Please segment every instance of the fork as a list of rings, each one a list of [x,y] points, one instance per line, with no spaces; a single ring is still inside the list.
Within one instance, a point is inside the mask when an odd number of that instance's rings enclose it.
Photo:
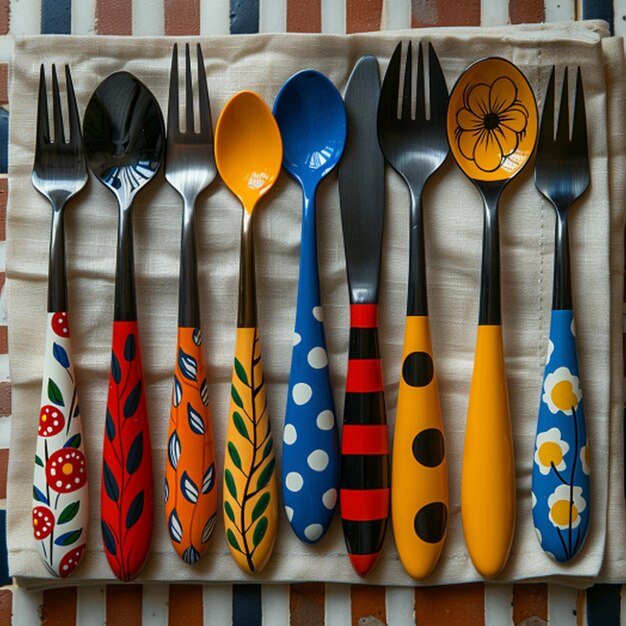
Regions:
[[[197,43],[198,101],[199,131],[194,131],[194,102],[189,44],[185,45],[186,84],[185,115],[185,132],[180,129],[179,108],[178,45],[174,44],[171,65],[167,129],[166,180],[182,196],[183,208],[179,294],[177,352],[170,416],[164,489],[166,519],[169,535],[176,552],[186,563],[195,564],[206,550],[216,522],[217,492],[215,481],[215,453],[202,341],[197,271],[197,259],[194,227],[196,199],[212,183],[216,175],[213,144],[213,134],[207,83],[201,46]]]
[[[535,184],[540,193],[552,204],[556,212],[553,294],[548,351],[540,400],[532,478],[533,514],[535,529],[542,548],[560,562],[569,560],[579,551],[585,540],[590,518],[589,463],[582,393],[579,375],[571,288],[568,219],[570,207],[587,190],[590,181],[584,96],[580,67],[577,72],[572,131],[570,135],[567,67],[564,72],[559,113],[555,137],[554,121],[555,68],[553,67],[546,94],[539,135],[535,171]]]
[[[403,86],[400,90],[402,43],[397,44],[384,77],[378,111],[378,137],[385,158],[404,180],[409,189],[411,198],[408,297],[406,324],[393,447],[391,500],[393,529],[400,558],[407,572],[414,578],[423,578],[429,575],[437,563],[444,541],[447,527],[448,505],[447,466],[437,380],[432,351],[428,312],[422,206],[422,194],[427,181],[446,159],[449,149],[446,134],[446,116],[448,93],[444,75],[432,45],[428,46],[428,64],[430,95],[430,117],[426,116],[426,105],[423,51],[419,43],[416,76],[412,70],[412,45],[408,42]],[[416,100],[415,115],[411,112],[412,86],[416,82]],[[398,100],[400,96],[402,110],[398,116]]]
[[[42,63],[40,70],[35,156],[32,177],[33,186],[49,200],[52,210],[48,284],[48,307],[41,402],[34,471],[32,520],[34,536],[38,543],[42,560],[51,574],[64,578],[71,574],[81,561],[86,545],[89,508],[86,465],[82,429],[70,341],[65,256],[64,211],[67,201],[83,189],[88,179],[86,160],[83,149],[78,111],[69,67],[65,66],[69,129],[69,137],[66,141],[56,67],[52,64],[52,95],[54,134],[50,134],[45,69]]]

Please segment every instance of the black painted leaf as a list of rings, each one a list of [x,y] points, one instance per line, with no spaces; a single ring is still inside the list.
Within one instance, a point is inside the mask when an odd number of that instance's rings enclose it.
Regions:
[[[55,359],[59,362],[64,369],[69,368],[70,362],[67,353],[63,347],[55,342],[53,344],[53,355]]]
[[[65,406],[62,394],[57,384],[50,378],[48,381],[48,396],[50,401],[58,406],[63,407]]]
[[[201,555],[193,546],[189,546],[184,552],[182,558],[185,563],[193,565],[199,561],[201,557]]]
[[[228,541],[234,548],[240,552],[242,552],[238,542],[232,530],[228,529],[227,533],[227,537]]]
[[[252,521],[253,522],[261,516],[265,511],[271,499],[271,494],[265,491],[260,497],[253,509],[251,517]]]
[[[268,520],[265,516],[260,519],[255,528],[252,539],[254,547],[257,547],[263,539],[266,534],[268,527]]]
[[[230,442],[228,444],[228,453],[234,464],[241,471],[242,465],[241,458],[234,443]]]
[[[182,537],[182,527],[175,508],[173,509],[168,521],[168,529],[171,539],[177,543],[181,543]]]
[[[233,421],[236,428],[239,433],[246,439],[250,442],[250,437],[246,426],[244,421],[241,415],[236,410],[233,414]]]
[[[205,426],[204,421],[202,417],[191,405],[191,403],[188,403],[187,408],[188,420],[190,428],[195,433],[199,435],[205,435]]]
[[[257,482],[257,490],[265,488],[269,482],[273,473],[275,464],[275,459],[271,459],[264,469],[261,473]]]
[[[168,442],[168,455],[169,463],[175,471],[177,468],[181,452],[181,445],[180,440],[175,429],[172,433]]]
[[[125,343],[124,352],[124,357],[127,362],[131,361],[135,358],[136,354],[136,346],[135,337],[132,333],[128,335]]]
[[[236,405],[243,409],[243,402],[234,384],[231,387],[231,394],[232,398]]]
[[[178,364],[182,374],[187,379],[192,381],[196,381],[197,371],[197,363],[195,359],[190,355],[186,353],[181,349],[179,349],[178,360]]]
[[[182,399],[182,386],[180,382],[176,376],[174,378],[174,385],[172,402],[174,407],[178,407]]]
[[[142,383],[141,378],[136,385],[131,391],[128,395],[124,405],[123,414],[125,418],[129,418],[133,416],[137,410],[141,396],[142,388]]]
[[[226,469],[225,472],[225,482],[228,490],[233,498],[237,501],[237,490],[236,485],[230,470]]]
[[[208,388],[206,379],[204,379],[201,385],[200,390],[200,394],[202,402],[204,406],[208,406],[209,402]]]
[[[229,519],[233,522],[235,522],[235,515],[233,510],[232,507],[228,501],[224,501],[224,510]]]
[[[110,499],[117,503],[119,498],[119,487],[114,475],[107,463],[104,460],[103,467],[103,474],[104,478],[105,490],[107,494]]]
[[[193,480],[191,479],[186,471],[184,471],[180,483],[180,487],[182,492],[185,499],[192,503],[196,503],[198,499],[199,493],[197,486]]]
[[[129,507],[128,512],[126,518],[126,529],[130,530],[140,518],[144,508],[144,490],[142,489],[135,497],[131,503]]]
[[[197,328],[195,329],[194,329],[192,337],[194,342],[197,346],[201,346],[202,344],[202,334],[201,329]]]
[[[42,467],[44,467],[44,464],[42,459],[37,455],[35,455],[35,461],[36,465],[38,465]]]
[[[59,516],[57,522],[59,524],[67,523],[76,517],[80,508],[80,502],[76,501],[71,503],[65,507]]]
[[[65,533],[56,538],[54,542],[56,545],[63,546],[68,546],[76,542],[80,537],[82,533],[82,528],[77,530],[76,530]]]
[[[77,433],[69,439],[66,442],[63,447],[66,448],[73,448],[77,449],[79,448],[81,444],[82,438],[80,433]]]
[[[106,435],[109,441],[112,442],[116,435],[116,430],[114,421],[112,415],[107,407],[106,416],[105,427]]]
[[[244,367],[239,360],[235,356],[234,366],[236,373],[238,377],[244,385],[249,386],[249,383],[247,373]]]
[[[143,432],[140,431],[132,443],[127,457],[126,466],[127,472],[132,475],[140,466],[143,456]]]
[[[33,498],[37,501],[41,502],[49,506],[49,502],[46,496],[35,486],[33,486]]]
[[[107,523],[103,520],[101,520],[101,530],[104,543],[106,549],[111,555],[116,556],[117,550],[116,543],[112,532]]]
[[[203,530],[201,538],[202,543],[207,543],[211,536],[215,527],[217,516],[215,512],[207,522]]]
[[[214,464],[212,464],[207,470],[203,478],[201,490],[203,494],[209,493],[212,489],[214,485],[214,477],[215,475]]]
[[[121,368],[118,359],[114,352],[112,352],[111,369],[112,376],[116,384],[119,384],[121,381],[121,375],[122,377]]]
[[[167,478],[165,478],[164,481],[164,502],[166,505],[169,499],[169,484]]]
[[[270,436],[268,441],[266,444],[262,454],[262,460],[264,460],[270,453],[272,451],[273,441],[272,437]]]
[[[72,417],[75,418],[79,415],[80,412],[79,405],[80,404],[76,403],[74,412]]]

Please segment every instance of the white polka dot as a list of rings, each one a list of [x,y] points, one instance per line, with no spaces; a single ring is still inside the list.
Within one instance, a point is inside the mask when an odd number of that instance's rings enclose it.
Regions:
[[[542,543],[542,535],[539,529],[535,527],[535,530],[534,528],[539,543]]]
[[[294,515],[294,511],[291,507],[285,506],[284,508],[287,517],[290,522],[292,521]]]
[[[293,344],[294,346],[298,345],[301,341],[301,336],[299,333],[295,332],[294,331],[293,340]]]
[[[304,535],[311,541],[315,541],[320,538],[323,532],[323,526],[320,524],[311,524],[304,529]]]
[[[313,308],[312,313],[316,320],[323,322],[323,310],[321,306],[317,306]]]
[[[322,499],[323,504],[327,509],[331,510],[335,507],[337,499],[337,489],[331,488],[323,494]]]
[[[332,410],[323,410],[317,417],[316,423],[318,428],[322,430],[329,430],[333,428],[334,424],[334,416]]]
[[[297,432],[295,428],[292,424],[287,424],[284,429],[284,434],[283,439],[286,444],[290,445],[294,443],[297,439]]]
[[[299,473],[295,472],[291,472],[287,474],[285,480],[285,484],[289,490],[293,492],[297,492],[301,490],[303,485],[303,478]]]
[[[322,472],[328,466],[329,460],[328,454],[324,451],[319,449],[313,451],[307,458],[307,463],[311,469]]]
[[[315,347],[309,351],[307,359],[309,364],[312,368],[319,369],[326,367],[328,364],[328,359],[327,354],[325,349],[321,347]]]
[[[303,405],[307,403],[310,399],[312,395],[312,389],[308,384],[304,383],[298,383],[293,387],[292,394],[294,402],[298,405]]]
[[[532,509],[533,507],[533,510],[537,503],[537,498],[534,492],[531,493],[532,499]]]

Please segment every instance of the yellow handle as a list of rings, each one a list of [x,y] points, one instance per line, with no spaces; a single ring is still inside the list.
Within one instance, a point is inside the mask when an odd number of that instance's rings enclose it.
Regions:
[[[462,474],[461,507],[465,538],[470,556],[477,570],[485,577],[495,577],[506,564],[512,543],[515,525],[515,468],[501,325],[479,325],[478,332],[466,427]]]
[[[406,324],[393,447],[391,500],[394,535],[400,558],[406,570],[413,578],[420,579],[427,577],[433,570],[438,560],[444,543],[447,526],[448,510],[448,486],[447,467],[437,380],[432,354],[429,320],[427,316],[408,316]]]
[[[270,558],[276,536],[277,522],[277,485],[274,450],[267,407],[260,345],[256,328],[238,328],[231,392],[230,415],[227,431],[226,452],[224,464],[224,520],[227,541],[233,557],[243,571],[253,574],[262,570]]]

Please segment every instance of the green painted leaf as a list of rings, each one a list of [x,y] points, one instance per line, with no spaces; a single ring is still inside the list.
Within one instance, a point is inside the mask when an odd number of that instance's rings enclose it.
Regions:
[[[61,546],[67,546],[72,544],[76,542],[80,537],[82,533],[82,528],[77,530],[65,533],[58,537],[54,540],[54,544]]]
[[[65,507],[59,516],[57,523],[60,524],[66,523],[70,521],[76,517],[80,508],[80,502],[76,501],[71,503]]]
[[[241,414],[235,411],[233,414],[233,421],[235,426],[237,430],[243,437],[249,441],[251,441],[247,428]]]
[[[50,401],[55,404],[61,407],[64,407],[64,402],[62,394],[59,388],[55,382],[51,378],[48,381],[48,396]]]
[[[270,480],[274,470],[275,464],[275,459],[271,459],[264,469],[261,473],[257,482],[257,490],[260,490],[266,487]]]
[[[233,510],[232,507],[229,502],[225,501],[224,504],[224,509],[226,514],[230,520],[234,523],[235,523],[235,515]]]
[[[242,551],[236,538],[232,530],[228,528],[227,533],[227,538],[230,545],[240,552],[242,552]]]
[[[228,451],[231,458],[236,467],[241,470],[242,469],[241,458],[234,443],[230,442],[228,444]]]
[[[268,528],[268,520],[265,516],[260,519],[255,528],[252,539],[254,547],[258,546],[265,536]]]
[[[225,482],[228,490],[232,497],[237,501],[237,490],[236,485],[234,479],[230,470],[226,469],[225,472]]]
[[[36,465],[40,465],[38,466],[44,467],[44,464],[42,459],[37,455],[35,457],[35,461]]]
[[[252,522],[256,521],[265,511],[271,499],[271,496],[269,492],[264,492],[258,500],[252,512],[252,517],[251,515]]]
[[[262,460],[264,460],[269,455],[272,450],[273,444],[273,440],[271,436],[266,444],[262,454]]]
[[[249,386],[248,376],[244,367],[239,360],[235,357],[234,365],[236,373],[240,380],[247,386]]]
[[[243,409],[243,402],[234,384],[231,387],[231,394],[232,398],[236,405]]]

